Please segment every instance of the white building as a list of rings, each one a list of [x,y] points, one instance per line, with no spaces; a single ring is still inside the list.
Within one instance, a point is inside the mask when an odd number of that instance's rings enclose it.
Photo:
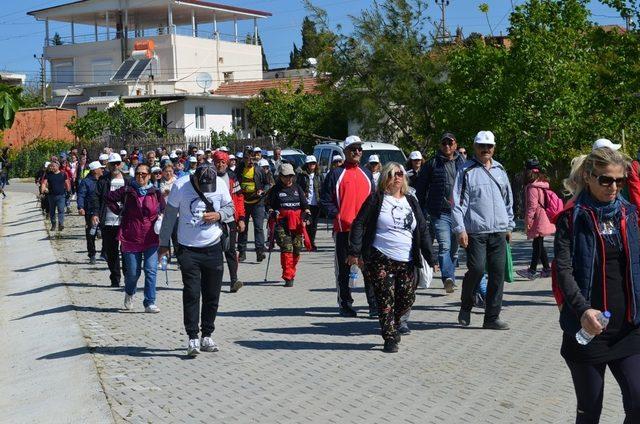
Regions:
[[[91,109],[102,110],[115,104],[119,99],[132,106],[157,97],[167,108],[166,121],[169,129],[189,136],[209,134],[211,130],[231,132],[244,113],[242,106],[245,99],[235,96],[213,95],[209,94],[225,82],[262,80],[262,48],[257,44],[258,20],[272,15],[267,12],[247,9],[199,0],[82,0],[27,13],[45,25],[44,58],[48,62],[53,95],[52,104],[76,107],[81,117]],[[51,33],[52,23],[64,23],[68,30],[65,34]]]

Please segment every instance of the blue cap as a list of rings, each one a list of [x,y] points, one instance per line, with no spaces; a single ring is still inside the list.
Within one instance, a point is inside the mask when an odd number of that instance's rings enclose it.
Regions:
[[[608,320],[611,316],[611,313],[608,311],[604,311],[603,314],[603,316],[607,318]]]

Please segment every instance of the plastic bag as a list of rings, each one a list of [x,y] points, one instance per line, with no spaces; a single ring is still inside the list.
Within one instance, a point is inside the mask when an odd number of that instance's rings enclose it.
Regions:
[[[511,247],[509,243],[507,243],[506,248],[505,272],[504,276],[504,280],[509,283],[513,283],[515,280],[513,261]]]
[[[427,262],[423,256],[421,255],[422,264],[422,268],[416,268],[417,287],[425,289],[430,287],[433,279],[433,269]]]
[[[159,215],[155,223],[154,224],[154,230],[155,234],[159,235],[160,233],[161,227],[162,225],[163,215]]]

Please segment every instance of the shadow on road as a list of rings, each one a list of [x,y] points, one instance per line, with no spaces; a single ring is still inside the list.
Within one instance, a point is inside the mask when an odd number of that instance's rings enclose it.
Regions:
[[[61,359],[78,356],[86,354],[97,354],[119,356],[142,357],[174,357],[182,359],[188,359],[185,353],[179,354],[176,352],[184,352],[184,349],[160,349],[137,346],[111,346],[105,347],[98,346],[94,347],[79,347],[49,354],[37,358],[37,360],[46,360]]]
[[[59,313],[63,313],[72,311],[81,312],[88,312],[111,313],[125,313],[125,311],[120,308],[105,308],[89,306],[67,305],[63,306],[47,309],[29,314],[21,317],[12,319],[12,321],[20,320],[28,318],[47,315]],[[130,313],[130,311],[126,311],[126,313]]]
[[[368,343],[354,344],[356,343],[335,343],[329,342],[325,343],[319,342],[294,341],[280,340],[266,340],[262,341],[256,340],[241,340],[234,343],[247,348],[262,350],[346,350],[370,350],[380,345]]]

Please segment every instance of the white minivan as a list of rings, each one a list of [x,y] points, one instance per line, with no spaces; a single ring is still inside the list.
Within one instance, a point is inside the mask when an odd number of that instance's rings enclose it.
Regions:
[[[386,143],[364,141],[362,145],[363,151],[363,155],[361,161],[362,165],[366,164],[370,156],[375,154],[379,156],[382,165],[391,161],[398,162],[404,166],[406,163],[406,157],[401,149],[394,145]],[[334,155],[339,155],[345,157],[343,150],[343,142],[324,142],[315,146],[314,151],[314,155],[318,161],[318,165],[322,173],[326,173],[330,168],[331,162]]]

